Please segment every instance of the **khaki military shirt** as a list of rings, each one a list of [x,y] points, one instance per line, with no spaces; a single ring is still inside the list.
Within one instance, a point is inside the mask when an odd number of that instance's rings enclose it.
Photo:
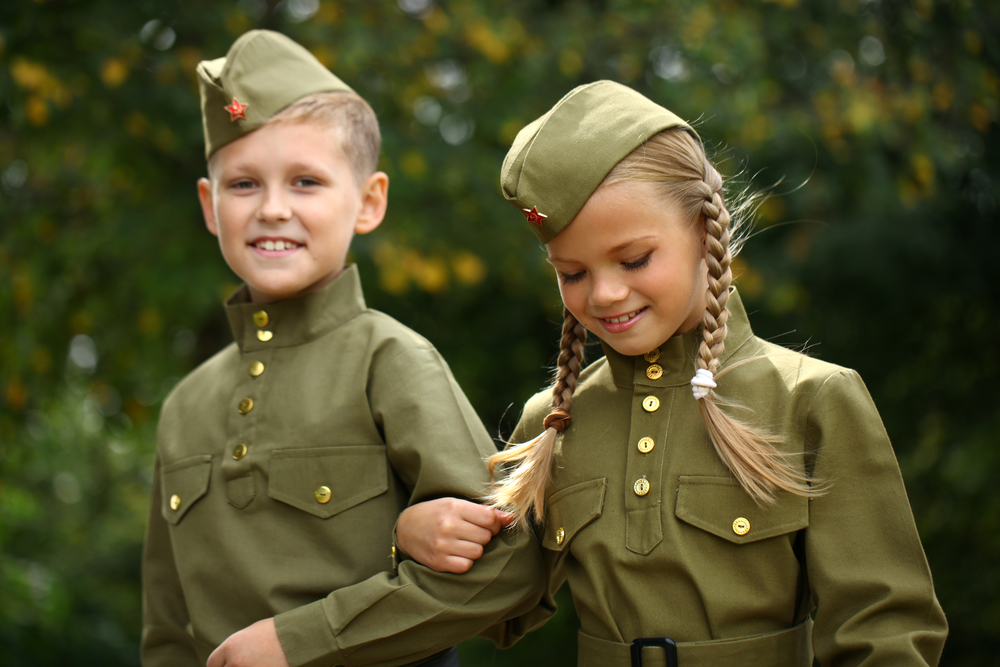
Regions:
[[[151,512],[143,565],[144,601],[143,663],[148,667],[205,664],[210,652],[231,634],[261,619],[274,616],[279,638],[292,665],[398,665],[430,656],[537,602],[543,581],[539,552],[528,536],[501,535],[466,575],[440,574],[406,560],[395,573],[390,555],[394,522],[407,504],[442,496],[477,497],[489,481],[483,459],[496,449],[442,358],[429,342],[384,314],[366,309],[356,268],[350,267],[329,287],[298,299],[262,305],[249,304],[244,287],[226,306],[235,342],[188,375],[165,401],[161,416]]]
[[[812,666],[813,652],[821,665],[937,664],[947,631],[890,442],[864,384],[855,372],[771,345],[753,336],[738,294],[733,293],[723,368],[733,369],[717,378],[719,395],[745,405],[732,413],[783,436],[782,450],[831,486],[827,495],[811,500],[783,493],[771,509],[756,505],[721,463],[709,439],[689,382],[695,371],[697,331],[670,339],[659,350],[659,358],[625,357],[605,345],[606,357],[590,365],[582,374],[571,411],[574,422],[559,438],[542,539],[550,577],[547,595],[533,612],[486,634],[507,645],[554,612],[553,593],[568,580],[581,625],[579,665],[628,665],[626,644],[637,638],[669,637],[679,644],[680,665]],[[541,432],[551,393],[543,391],[529,401],[512,439],[520,443]],[[808,615],[816,609],[810,638]]]

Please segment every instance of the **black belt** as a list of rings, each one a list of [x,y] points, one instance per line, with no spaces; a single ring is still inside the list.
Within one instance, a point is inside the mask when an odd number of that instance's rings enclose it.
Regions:
[[[808,616],[804,621],[791,628],[767,634],[727,639],[676,643],[664,638],[640,639],[630,644],[599,639],[580,631],[579,636],[579,654],[578,667],[622,667],[642,665],[642,658],[635,660],[635,652],[641,653],[644,646],[663,648],[664,662],[659,661],[659,651],[647,653],[645,667],[720,667],[735,665],[742,667],[811,667],[813,663],[811,640],[812,622]],[[672,653],[665,644],[673,645],[677,653]]]
[[[432,657],[425,662],[415,663],[411,665],[419,665],[419,667],[460,667],[459,655],[457,647],[452,647]]]

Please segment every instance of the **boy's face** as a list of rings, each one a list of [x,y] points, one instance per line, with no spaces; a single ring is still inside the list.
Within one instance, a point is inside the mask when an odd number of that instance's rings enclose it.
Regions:
[[[675,207],[667,205],[657,198],[652,185],[643,182],[600,187],[569,225],[546,244],[550,262],[556,269],[564,304],[583,325],[621,354],[633,356],[649,352],[674,335],[695,329],[704,316],[708,283],[704,233],[681,217]]]
[[[342,271],[353,235],[368,233],[379,225],[386,212],[388,177],[379,171],[358,185],[349,160],[342,154],[336,131],[313,122],[295,122],[266,125],[219,149],[210,164],[210,179],[199,179],[198,190],[207,228],[218,240],[227,265],[248,285],[252,301],[262,303],[293,298],[329,285]]]

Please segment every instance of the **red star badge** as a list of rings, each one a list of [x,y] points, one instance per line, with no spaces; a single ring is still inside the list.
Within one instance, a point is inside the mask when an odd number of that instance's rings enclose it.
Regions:
[[[547,216],[538,212],[537,207],[533,207],[530,209],[523,209],[523,212],[529,222],[532,222],[541,226],[543,221]]]
[[[246,119],[246,110],[248,105],[240,103],[234,96],[232,103],[228,106],[223,108],[230,113],[232,122],[235,122],[238,118]]]

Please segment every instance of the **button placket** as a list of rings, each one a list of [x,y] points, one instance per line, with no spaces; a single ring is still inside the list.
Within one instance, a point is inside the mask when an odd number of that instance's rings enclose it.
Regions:
[[[663,442],[668,428],[674,391],[665,387],[651,386],[647,371],[651,362],[659,358],[658,350],[635,359],[635,377],[637,384],[633,385],[632,414],[628,439],[626,469],[623,487],[626,516],[626,547],[631,551],[644,555],[650,553],[662,540],[662,465],[665,447],[656,446]],[[661,367],[657,380],[663,375]]]
[[[256,349],[242,354],[233,376],[233,395],[230,411],[227,441],[218,445],[225,452],[221,458],[227,498],[232,505],[241,509],[248,506],[257,494],[255,476],[266,458],[258,449],[257,430],[267,406],[267,388],[273,368],[273,351],[268,349]]]

